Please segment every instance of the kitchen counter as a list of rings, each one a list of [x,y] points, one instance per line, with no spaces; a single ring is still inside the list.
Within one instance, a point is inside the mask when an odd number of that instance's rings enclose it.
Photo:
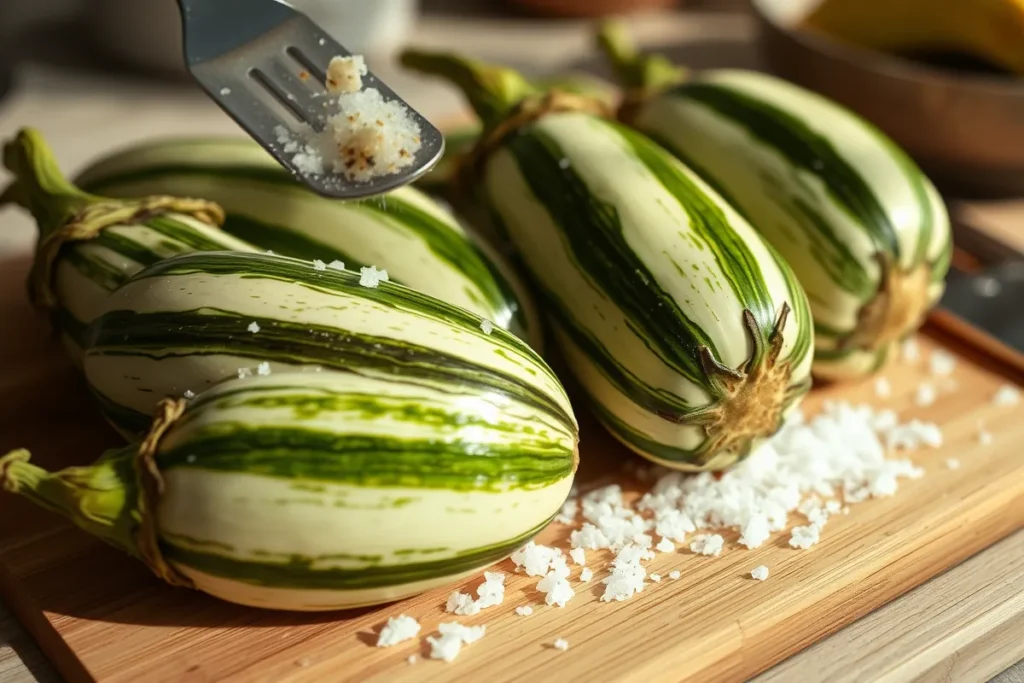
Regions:
[[[1024,654],[1024,532],[1019,532],[782,663],[758,678],[764,681],[821,680],[828,671],[857,672],[859,680],[925,680],[984,681],[993,677],[1001,683],[1024,683]],[[137,76],[104,74],[31,61],[20,70],[17,90],[0,103],[0,138],[6,138],[27,123],[41,130],[52,145],[64,170],[72,174],[98,154],[157,135],[238,132],[233,123],[190,85],[153,82]],[[581,60],[576,56],[587,53],[589,42],[586,25],[576,22],[541,22],[525,19],[510,20],[451,13],[422,19],[414,42],[427,48],[454,45],[479,57],[507,62],[532,73],[591,67],[596,60]],[[649,15],[635,22],[636,36],[648,46],[673,46],[670,52],[694,65],[754,66],[750,21],[736,13],[692,12]],[[0,683],[46,682],[59,680],[35,645],[0,604]],[[461,102],[451,88],[373,62],[375,72],[418,109],[437,122],[458,114]],[[0,264],[31,251],[34,238],[33,224],[18,211],[0,209]],[[1023,203],[1006,202],[996,206],[965,205],[978,226],[1006,234],[1006,224],[1022,224]],[[21,297],[24,292],[0,292],[0,296]],[[0,187],[7,179],[0,173]]]

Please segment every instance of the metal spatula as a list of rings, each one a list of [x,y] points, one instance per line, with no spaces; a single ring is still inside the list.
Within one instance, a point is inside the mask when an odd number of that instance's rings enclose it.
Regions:
[[[363,77],[363,86],[376,88],[386,100],[398,101],[409,110],[421,129],[421,146],[411,164],[389,175],[362,182],[350,181],[336,173],[304,174],[280,140],[280,125],[297,134],[305,123],[317,132],[325,129],[325,84],[327,66],[333,57],[352,55],[303,14],[278,0],[178,0],[182,15],[186,64],[193,77],[222,109],[303,183],[321,195],[351,199],[379,194],[408,183],[427,172],[443,154],[444,142],[442,134],[371,73]]]

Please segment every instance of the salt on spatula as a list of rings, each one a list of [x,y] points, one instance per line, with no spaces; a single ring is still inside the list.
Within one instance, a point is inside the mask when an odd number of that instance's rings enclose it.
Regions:
[[[279,0],[178,0],[181,7],[186,65],[194,78],[219,106],[299,180],[319,194],[348,200],[379,194],[408,183],[427,172],[443,154],[443,135],[365,68],[360,57],[352,55],[304,15]]]

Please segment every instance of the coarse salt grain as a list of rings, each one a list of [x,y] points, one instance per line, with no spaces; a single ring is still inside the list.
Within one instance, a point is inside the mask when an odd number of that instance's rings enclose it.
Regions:
[[[516,607],[515,611],[517,615],[522,616],[529,616],[533,614],[533,608],[528,605]]]
[[[542,576],[546,575],[553,561],[563,554],[560,549],[535,544],[534,540],[530,541],[511,555],[511,559],[517,568],[523,569],[528,576]]]
[[[264,361],[257,364],[257,375],[262,376],[269,376],[271,373],[271,367],[269,362]]]
[[[498,572],[484,572],[484,581],[477,589],[477,594],[480,598],[477,602],[480,608],[485,608],[497,605],[502,603],[504,599],[505,588],[504,584],[505,578],[505,574]]]
[[[791,537],[789,541],[789,545],[794,548],[801,549],[807,549],[818,542],[820,538],[820,527],[812,523],[811,525],[794,527],[791,532]]]
[[[457,591],[451,593],[446,603],[445,610],[446,612],[464,616],[471,616],[479,613],[480,607],[471,595]]]
[[[251,333],[255,334],[260,331],[260,327],[255,320],[248,325],[247,330]]]
[[[480,329],[486,334],[490,335],[493,330],[494,326],[492,322],[485,319],[480,322]]]
[[[453,622],[438,624],[439,637],[429,636],[425,639],[431,647],[430,655],[431,659],[440,659],[450,663],[456,658],[464,644],[470,644],[482,638],[485,632],[485,626],[466,626]]]
[[[194,399],[196,395],[192,390],[185,390],[183,393],[183,397],[188,400]]]
[[[1003,407],[1016,406],[1020,401],[1020,391],[1017,387],[1007,384],[1003,384],[997,391],[993,397],[992,403],[996,406]]]
[[[940,349],[936,349],[930,354],[929,361],[929,365],[930,373],[935,376],[947,376],[953,373],[956,365],[956,358],[951,354]]]
[[[767,579],[769,575],[769,571],[768,567],[764,565],[760,565],[749,572],[753,578],[759,581],[763,581]]]
[[[672,570],[669,574],[669,578],[673,580],[676,580],[680,578],[681,574],[682,573],[678,570]]]
[[[647,570],[640,563],[644,556],[644,548],[631,544],[623,547],[617,554],[612,563],[610,575],[603,580],[606,587],[600,599],[602,601],[622,601],[643,590]]]
[[[314,259],[312,263],[314,270],[318,271],[322,271],[326,270],[326,263],[319,259]]]
[[[741,535],[737,542],[750,550],[759,547],[770,538],[771,532],[771,526],[767,515],[760,513],[753,513],[741,527]]]
[[[921,383],[918,387],[915,393],[915,403],[919,406],[923,407],[932,405],[935,402],[937,393],[933,385],[929,383]]]
[[[556,605],[561,608],[576,594],[568,582],[569,570],[563,557],[559,557],[551,563],[551,569],[538,583],[536,587],[538,591],[545,593],[545,603],[549,605]]]
[[[399,616],[389,618],[387,622],[382,628],[379,635],[376,646],[379,647],[389,647],[416,637],[420,630],[420,625],[417,620],[401,613]]]
[[[325,86],[328,93],[336,94],[358,92],[362,86],[362,76],[366,75],[368,71],[364,59],[361,55],[354,55],[347,57],[335,56],[330,61],[327,68]]]
[[[453,636],[457,637],[465,644],[470,644],[479,640],[485,635],[486,625],[468,626],[455,622],[446,622],[438,624],[438,632],[443,636]]]
[[[367,88],[361,91],[340,94],[328,104],[337,112],[328,116],[324,133],[311,136],[322,160],[327,162],[327,169],[354,181],[365,181],[394,173],[412,164],[422,144],[420,127],[409,111],[399,101],[387,101],[376,88]]]
[[[960,461],[954,458],[950,458],[946,460],[946,464],[947,468],[951,470],[955,470],[959,469],[961,465]]]
[[[582,548],[572,548],[569,552],[569,554],[574,563],[580,566],[584,566],[586,563],[585,550]]]
[[[222,87],[219,92],[223,96],[227,96],[231,94],[231,89],[228,87]]]
[[[655,547],[656,550],[663,553],[672,553],[675,549],[675,544],[666,537],[662,537],[658,544]]]
[[[593,571],[589,567],[585,567],[581,570],[580,577],[581,582],[588,582],[592,580],[593,576]]]
[[[411,665],[416,664],[418,660],[418,656],[414,654],[415,655],[410,655],[407,659],[407,664]]]
[[[708,535],[701,535],[696,537],[689,547],[691,552],[707,556],[719,556],[723,548],[724,540],[722,536],[718,534],[710,534]]]
[[[655,573],[651,573],[649,577],[651,581],[656,583],[661,581],[661,577],[660,574]]]
[[[237,368],[237,377],[240,379],[246,378],[252,376],[252,372],[248,367]]]
[[[331,269],[341,271],[345,270],[345,266],[344,262],[336,259],[330,262],[327,267]]]
[[[326,87],[329,92],[323,104],[326,110],[323,129],[320,133],[305,125],[295,133],[282,126],[276,126],[275,132],[282,151],[291,155],[291,162],[299,172],[307,175],[340,174],[350,181],[361,182],[392,174],[414,163],[416,154],[422,146],[421,132],[415,116],[398,100],[386,100],[377,88],[362,89],[362,76],[368,73],[362,56],[354,55],[349,57],[336,57],[329,63]]]
[[[884,377],[878,377],[874,383],[874,390],[876,395],[881,398],[886,398],[890,397],[892,392],[891,385],[888,379]]]
[[[433,659],[439,659],[449,663],[457,657],[462,646],[462,640],[456,636],[447,636],[443,635],[439,637],[429,636],[426,639],[431,648],[429,656]]]
[[[560,639],[555,640],[553,644],[554,649],[561,651],[566,651],[569,647],[569,643],[564,639],[558,638]]]
[[[378,270],[375,266],[360,267],[360,277],[359,284],[364,287],[373,288],[377,287],[380,282],[387,282],[389,279],[387,271],[384,269]]]

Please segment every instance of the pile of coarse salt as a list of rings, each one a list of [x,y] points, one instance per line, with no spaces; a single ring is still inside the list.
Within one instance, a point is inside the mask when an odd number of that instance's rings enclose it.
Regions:
[[[619,485],[602,486],[579,496],[574,490],[555,519],[555,523],[575,527],[570,534],[568,556],[580,569],[579,582],[589,582],[595,573],[587,564],[587,551],[611,550],[601,601],[623,601],[642,591],[648,581],[661,582],[662,576],[648,573],[643,564],[661,553],[675,553],[678,546],[700,555],[719,556],[727,546],[722,530],[738,531],[736,545],[756,549],[796,521],[806,521],[791,528],[788,544],[795,549],[807,549],[817,544],[831,516],[849,512],[849,506],[873,498],[892,496],[898,491],[899,480],[923,477],[924,470],[896,453],[943,445],[942,433],[937,425],[916,420],[901,423],[894,412],[843,402],[827,402],[820,413],[807,421],[798,410],[779,431],[741,463],[719,476],[709,473],[690,475],[655,466],[639,472],[641,480],[654,482],[649,491],[629,505]],[[548,605],[564,606],[574,595],[566,553],[561,549],[530,542],[510,556],[517,572],[539,579],[536,586]],[[503,601],[505,575],[486,571],[476,599],[457,591],[448,598],[447,611],[468,616]],[[428,637],[432,657],[451,661],[463,645],[482,638],[484,626],[469,627],[451,623],[439,625],[440,638]],[[379,645],[384,646],[416,636],[420,626],[392,620],[382,630]],[[1020,401],[1020,390],[1007,384],[992,396],[995,406],[1012,406]],[[930,372],[940,377],[951,373],[953,360],[941,356],[931,359]],[[769,567],[760,564],[748,574],[758,582],[768,579]],[[915,344],[904,344],[904,357],[918,358]],[[528,617],[535,610],[531,605],[519,605],[515,614]],[[682,573],[673,568],[667,578],[677,581]],[[553,647],[564,650],[568,644],[560,638]],[[947,466],[954,470],[960,462],[949,458]]]
[[[325,102],[326,111],[324,130],[317,132],[307,126],[295,133],[283,126],[275,127],[277,142],[285,153],[290,154],[292,163],[300,172],[309,175],[340,174],[350,181],[363,182],[391,174],[412,164],[422,144],[419,125],[409,111],[399,101],[385,100],[377,88],[362,88],[362,77],[368,72],[362,56],[336,57],[329,64],[325,86],[330,96]]]
[[[751,549],[762,546],[773,534],[788,529],[793,514],[807,522],[792,528],[788,545],[802,550],[816,545],[829,518],[868,498],[894,495],[900,478],[915,479],[924,473],[908,459],[887,457],[887,451],[941,446],[942,434],[936,425],[915,420],[901,424],[893,411],[831,401],[810,421],[797,412],[774,437],[761,446],[746,460],[719,477],[709,473],[690,475],[655,467],[651,471],[658,477],[652,488],[632,505],[627,505],[619,485],[604,486],[567,501],[555,521],[575,526],[576,516],[582,515],[582,524],[570,533],[571,554],[578,565],[576,550],[610,550],[615,554],[604,582],[603,601],[623,601],[643,590],[648,576],[642,563],[654,558],[657,552],[675,553],[676,544],[684,544],[694,554],[717,556],[726,548],[725,538],[718,532],[728,529],[739,532],[738,545]],[[551,605],[551,592],[559,579],[568,579],[562,550],[529,543],[511,557],[519,572],[544,577],[538,587]]]

